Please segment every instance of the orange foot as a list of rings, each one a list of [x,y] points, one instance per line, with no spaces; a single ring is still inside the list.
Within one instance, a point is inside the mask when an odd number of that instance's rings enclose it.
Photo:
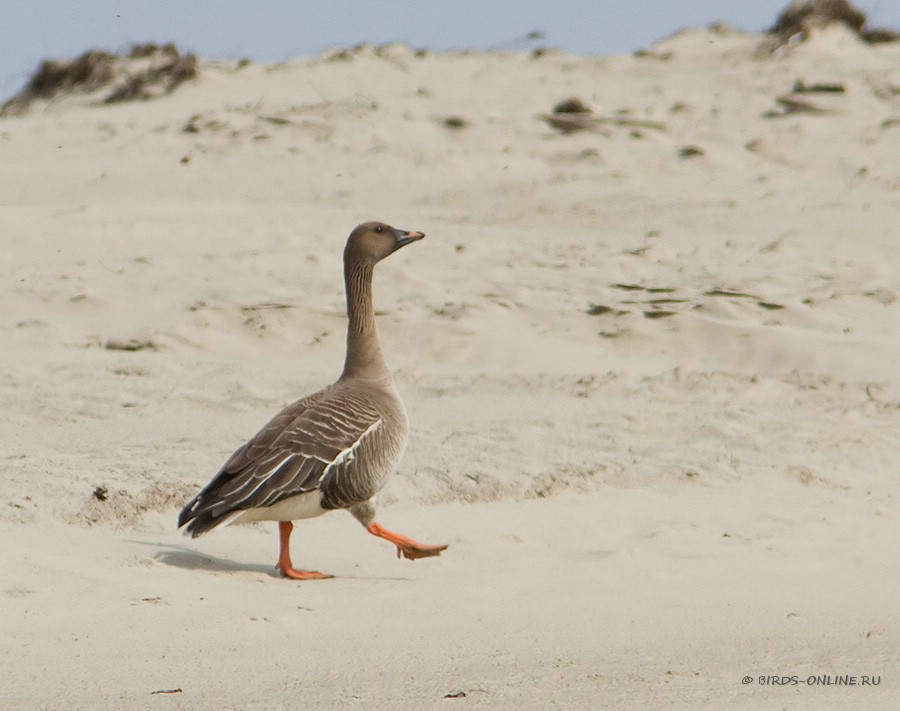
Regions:
[[[287,521],[279,522],[279,533],[280,551],[277,566],[283,577],[296,580],[315,580],[332,578],[334,576],[316,571],[312,571],[298,570],[293,568],[290,554],[290,539],[293,528],[293,524]]]
[[[392,532],[386,529],[376,522],[374,522],[367,527],[367,531],[371,534],[387,540],[396,545],[398,558],[403,557],[413,560],[421,558],[437,556],[442,552],[448,548],[448,545],[435,545],[423,544],[403,535]]]
[[[290,566],[282,567],[279,564],[279,568],[282,576],[288,578],[296,580],[315,580],[332,578],[335,576],[315,571],[297,570]]]

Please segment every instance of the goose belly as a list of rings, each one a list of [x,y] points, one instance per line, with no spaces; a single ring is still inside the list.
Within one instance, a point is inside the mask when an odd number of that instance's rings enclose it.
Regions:
[[[317,489],[283,499],[271,506],[247,509],[239,513],[230,523],[244,523],[260,521],[291,521],[316,517],[324,514],[327,510],[321,507],[322,492]]]

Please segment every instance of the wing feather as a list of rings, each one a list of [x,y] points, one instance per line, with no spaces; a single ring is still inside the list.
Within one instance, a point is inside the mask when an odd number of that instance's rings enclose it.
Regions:
[[[188,525],[187,531],[196,536],[212,528],[236,511],[270,506],[285,498],[316,489],[333,468],[354,456],[359,444],[365,436],[377,429],[381,422],[379,412],[370,402],[347,391],[327,389],[322,392],[288,406],[231,456],[212,480],[180,513],[179,526]]]

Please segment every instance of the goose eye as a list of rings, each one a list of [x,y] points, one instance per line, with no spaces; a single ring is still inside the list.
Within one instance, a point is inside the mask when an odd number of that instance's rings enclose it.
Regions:
[[[383,227],[381,226],[377,226],[375,231],[378,233],[382,233],[383,231]]]

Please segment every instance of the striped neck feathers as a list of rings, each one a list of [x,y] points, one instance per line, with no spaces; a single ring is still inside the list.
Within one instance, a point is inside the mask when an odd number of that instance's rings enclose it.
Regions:
[[[360,378],[373,380],[390,379],[390,373],[384,360],[375,320],[372,283],[374,267],[374,263],[367,260],[345,259],[344,270],[348,320],[347,351],[342,379],[349,378]]]

